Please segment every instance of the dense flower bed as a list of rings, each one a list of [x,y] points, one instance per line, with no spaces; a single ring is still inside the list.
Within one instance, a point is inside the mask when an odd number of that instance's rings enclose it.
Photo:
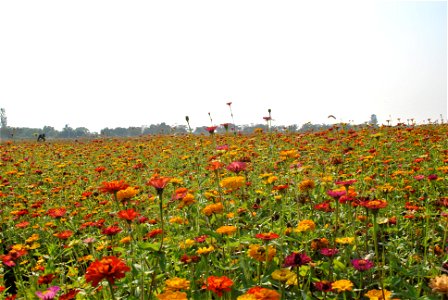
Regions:
[[[444,125],[346,128],[342,124],[325,131],[299,134],[284,132],[259,132],[246,136],[223,134],[168,136],[148,136],[135,139],[101,139],[90,141],[7,142],[0,145],[1,267],[0,289],[4,299],[317,299],[438,299],[448,292],[447,234],[448,210],[448,127]]]

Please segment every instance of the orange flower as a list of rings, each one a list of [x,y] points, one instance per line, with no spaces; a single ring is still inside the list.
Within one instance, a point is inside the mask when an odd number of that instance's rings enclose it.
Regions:
[[[169,290],[165,292],[157,295],[156,297],[160,300],[188,300],[187,295],[185,292],[175,291],[171,291]]]
[[[256,298],[253,299],[260,300],[280,300],[281,296],[277,291],[265,288],[259,287],[258,286],[249,289],[246,294],[248,295],[252,295]]]
[[[47,211],[47,215],[51,216],[53,218],[60,218],[64,216],[66,214],[67,210],[64,208],[52,208]]]
[[[107,193],[116,194],[118,191],[127,189],[130,186],[123,181],[125,180],[119,180],[121,181],[117,181],[103,182],[101,187],[99,188],[100,192]]]
[[[237,228],[234,226],[220,226],[216,231],[217,233],[225,235],[224,234],[230,235],[236,232]]]
[[[207,287],[206,285],[207,290],[210,290],[215,293],[220,297],[222,296],[223,292],[227,292],[231,290],[231,286],[233,285],[233,281],[229,278],[225,276],[217,277],[219,276],[211,276],[207,278]]]
[[[99,282],[105,279],[110,283],[108,284],[114,284],[115,280],[125,277],[125,273],[130,271],[130,268],[126,265],[124,261],[114,256],[109,256],[96,261],[92,262],[87,269],[85,274],[86,282],[91,282],[93,287],[98,286]]]
[[[163,191],[167,184],[170,182],[171,178],[167,177],[160,177],[156,175],[157,176],[152,177],[146,184],[155,188],[159,194]]]
[[[134,209],[128,209],[126,210],[122,210],[118,212],[117,216],[121,219],[127,220],[129,222],[133,221],[136,218],[141,214],[137,213]]]
[[[202,211],[206,216],[210,216],[214,213],[218,213],[222,212],[224,208],[222,203],[220,202],[212,204],[206,206]]]
[[[168,279],[165,282],[166,288],[165,286],[166,290],[175,291],[184,290],[188,290],[190,287],[190,281],[183,278],[175,277],[174,278]]]
[[[361,204],[363,206],[370,210],[377,211],[382,208],[384,208],[388,205],[387,201],[383,200],[368,200],[366,201],[362,201]]]

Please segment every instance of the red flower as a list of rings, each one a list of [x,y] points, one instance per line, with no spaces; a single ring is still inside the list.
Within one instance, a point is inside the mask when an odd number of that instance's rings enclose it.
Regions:
[[[67,293],[66,293],[60,296],[59,295],[59,300],[71,300],[76,299],[76,295],[81,291],[74,289],[69,290]]]
[[[293,253],[286,257],[284,261],[283,267],[292,267],[301,266],[309,263],[310,261],[311,263],[311,258],[304,253],[293,252]]]
[[[53,234],[54,236],[64,240],[70,238],[73,234],[74,233],[70,230],[64,230],[64,231],[57,233]]]
[[[101,187],[99,188],[100,192],[114,194],[121,190],[124,190],[130,186],[123,181],[125,180],[119,180],[121,181],[117,181],[103,182]]]
[[[102,230],[102,234],[109,235],[113,235],[117,234],[123,230],[119,227],[115,225],[107,227]]]
[[[243,171],[247,168],[247,164],[244,162],[240,162],[236,161],[229,164],[226,168],[228,170],[237,174],[242,171]]]
[[[122,210],[118,212],[117,216],[121,219],[122,219],[126,220],[130,222],[132,221],[139,216],[141,215],[138,213],[133,209],[128,209],[126,210]]]
[[[217,128],[217,126],[209,126],[211,127],[207,127],[206,129],[211,135],[214,134],[214,133]]]
[[[145,235],[147,236],[145,237],[152,238],[160,234],[162,234],[162,229],[154,229]]]
[[[206,169],[210,171],[215,171],[219,169],[224,166],[224,164],[218,161],[212,161],[212,163],[211,161],[207,167],[206,165]]]
[[[270,232],[271,233],[260,233],[255,235],[255,237],[266,241],[272,240],[278,238],[279,236],[278,234]]]
[[[67,210],[64,208],[52,208],[48,210],[46,214],[53,218],[60,218],[64,216],[66,214]]]
[[[99,282],[105,279],[111,284],[114,284],[116,279],[119,279],[125,277],[125,273],[130,271],[130,268],[126,265],[124,261],[114,256],[109,256],[96,261],[92,262],[87,269],[85,274],[86,282],[91,282],[93,287],[98,286]]]
[[[45,284],[49,284],[54,280],[56,276],[54,274],[50,273],[51,274],[47,274],[45,275],[39,276],[38,280],[38,284],[40,285]]]
[[[210,290],[218,295],[218,297],[221,297],[223,293],[231,290],[231,286],[233,285],[233,281],[229,278],[225,276],[217,277],[219,276],[211,276],[207,278],[207,290]]]
[[[152,178],[146,183],[146,184],[155,188],[159,194],[160,193],[163,192],[164,189],[169,182],[170,182],[171,178],[167,177],[162,177],[156,176]]]

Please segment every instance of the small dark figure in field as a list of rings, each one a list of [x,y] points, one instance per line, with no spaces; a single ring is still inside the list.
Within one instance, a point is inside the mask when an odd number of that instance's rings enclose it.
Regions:
[[[39,134],[37,140],[38,142],[41,141],[45,142],[46,139],[45,134]]]

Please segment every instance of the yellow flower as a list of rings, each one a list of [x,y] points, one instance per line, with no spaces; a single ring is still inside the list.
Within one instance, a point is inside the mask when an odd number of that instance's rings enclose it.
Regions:
[[[287,285],[291,285],[298,286],[298,283],[297,274],[294,273],[294,274],[289,277],[286,282]]]
[[[269,184],[270,184],[278,180],[278,177],[276,176],[271,176],[265,181]]]
[[[265,247],[266,246],[264,246],[257,244],[253,244],[249,246],[248,255],[248,256],[253,258],[258,261],[262,262],[263,261],[271,261],[276,254],[276,249],[272,246],[268,246],[267,251]]]
[[[435,277],[430,280],[429,286],[432,288],[433,292],[441,293],[444,294],[448,294],[448,275],[444,274],[443,275]]]
[[[195,241],[191,239],[186,239],[185,242],[180,242],[180,248],[183,249],[190,247],[195,244]]]
[[[221,187],[234,190],[242,187],[245,183],[245,178],[242,176],[234,176],[232,177],[227,177],[223,179],[222,179],[220,183]]]
[[[215,248],[212,246],[208,247],[202,247],[197,250],[196,253],[200,255],[203,254],[207,254],[213,252]]]
[[[163,293],[157,295],[157,298],[160,300],[188,300],[187,298],[187,294],[184,292],[174,291],[167,291]]]
[[[390,300],[391,298],[392,292],[388,291],[389,290],[378,290],[374,289],[369,291],[363,295],[369,298],[369,300]],[[384,298],[383,295],[383,291],[384,291]]]
[[[311,220],[304,220],[298,223],[297,229],[293,230],[296,232],[301,232],[312,231],[314,230],[316,226],[314,222]]]
[[[26,238],[26,243],[29,244],[30,244],[38,240],[39,240],[39,234],[32,234],[32,236],[27,239]]]
[[[236,232],[237,228],[234,226],[220,226],[216,231],[217,233],[221,234],[225,235],[223,234],[231,235]]]
[[[353,244],[354,241],[354,237],[345,237],[341,238],[336,238],[336,243],[345,245],[346,244]]]
[[[187,280],[182,278],[176,277],[175,277],[165,281],[166,289],[170,291],[188,290],[190,287],[190,281]]]
[[[292,276],[296,274],[289,269],[276,269],[271,275],[273,279],[281,282],[285,282]]]
[[[338,291],[336,292],[340,292],[351,291],[354,285],[353,284],[350,280],[342,279],[343,280],[338,280],[332,283],[332,289]]]

